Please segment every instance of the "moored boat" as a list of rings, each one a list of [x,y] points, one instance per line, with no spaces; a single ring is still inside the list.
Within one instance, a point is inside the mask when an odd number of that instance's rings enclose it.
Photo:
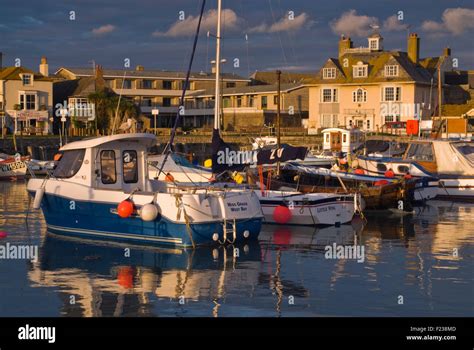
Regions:
[[[357,210],[363,210],[358,206],[357,195],[351,194],[311,193],[304,194],[300,192],[292,191],[280,191],[266,190],[261,192],[256,191],[261,204],[266,223],[274,223],[296,225],[338,225],[350,222]]]
[[[0,156],[0,180],[13,180],[24,177],[26,174],[28,169],[27,164],[30,158],[28,157],[23,157],[18,154],[13,156],[1,153]]]
[[[206,244],[243,241],[256,238],[259,234],[262,220],[261,208],[257,196],[251,191],[232,191],[223,189],[200,187],[178,187],[168,182],[149,180],[146,156],[147,149],[156,143],[155,136],[150,134],[124,134],[101,137],[71,143],[61,148],[63,155],[50,179],[29,179],[27,189],[35,197],[34,206],[42,209],[49,231],[59,234],[90,237],[89,238],[131,241],[137,243],[160,244],[187,247]]]
[[[439,179],[439,185],[437,191],[437,195],[439,199],[461,200],[474,201],[474,142],[458,140],[420,140],[411,143],[402,157],[397,158],[383,157],[375,157],[359,156],[357,160],[359,166],[365,171],[370,174],[382,174],[388,170],[392,170],[395,175],[402,176],[406,174],[419,178],[424,177],[435,177]]]

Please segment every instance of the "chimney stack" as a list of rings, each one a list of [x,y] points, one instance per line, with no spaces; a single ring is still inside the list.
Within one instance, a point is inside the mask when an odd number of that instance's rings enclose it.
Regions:
[[[0,52],[0,70],[4,69],[3,68],[3,61],[2,63],[3,59],[3,54],[4,53]]]
[[[43,76],[48,77],[49,75],[49,67],[47,62],[47,58],[43,56],[41,59],[39,67],[39,71]]]
[[[419,59],[420,43],[420,39],[417,35],[416,33],[410,33],[408,40],[407,46],[407,50],[408,56],[411,61],[416,64],[418,64]]]
[[[341,37],[339,41],[339,52],[338,56],[340,57],[344,55],[344,54],[347,49],[351,49],[353,47],[353,43],[349,36],[347,39],[344,35],[341,35]]]
[[[144,71],[144,66],[142,65],[137,65],[136,67],[136,71]]]
[[[451,56],[451,48],[447,47],[443,49],[443,56],[447,57]]]

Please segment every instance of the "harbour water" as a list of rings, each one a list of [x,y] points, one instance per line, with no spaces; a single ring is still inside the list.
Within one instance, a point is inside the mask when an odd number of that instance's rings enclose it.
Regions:
[[[0,246],[38,245],[38,258],[31,260],[9,258],[0,260],[0,316],[202,316],[211,317],[246,316],[473,316],[474,309],[474,204],[432,201],[426,206],[416,208],[415,214],[401,215],[385,212],[367,215],[367,223],[359,219],[348,226],[320,228],[265,225],[258,242],[240,246],[199,248],[195,250],[167,249],[64,238],[48,234],[41,210],[27,210],[29,203],[25,182],[0,183],[0,230],[8,234],[0,240]],[[327,246],[347,246],[356,244],[364,248],[363,259],[331,258],[327,256]]]

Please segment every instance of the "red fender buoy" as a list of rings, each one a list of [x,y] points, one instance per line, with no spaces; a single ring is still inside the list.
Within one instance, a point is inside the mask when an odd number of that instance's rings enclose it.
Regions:
[[[134,210],[134,206],[132,202],[129,200],[124,200],[118,204],[117,211],[118,215],[123,218],[127,218],[131,216]]]
[[[389,178],[393,178],[395,175],[395,174],[392,170],[388,169],[390,170],[387,170],[384,174],[385,177]]]
[[[355,174],[364,175],[365,173],[365,171],[363,169],[359,168],[358,168],[357,169],[356,168],[354,172]]]
[[[279,224],[284,224],[288,223],[291,219],[292,216],[291,211],[288,207],[283,205],[279,205],[274,209],[273,216],[274,221]]]

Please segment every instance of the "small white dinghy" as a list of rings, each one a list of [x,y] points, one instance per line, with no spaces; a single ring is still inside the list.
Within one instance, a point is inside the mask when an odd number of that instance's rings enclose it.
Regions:
[[[288,224],[301,225],[338,225],[347,223],[351,221],[355,213],[363,210],[359,195],[347,194],[313,193],[303,194],[299,192],[285,191],[254,191],[259,198],[266,223]]]
[[[10,180],[25,177],[28,168],[27,163],[30,157],[23,157],[18,154],[13,156],[1,153],[0,154],[0,180]]]

